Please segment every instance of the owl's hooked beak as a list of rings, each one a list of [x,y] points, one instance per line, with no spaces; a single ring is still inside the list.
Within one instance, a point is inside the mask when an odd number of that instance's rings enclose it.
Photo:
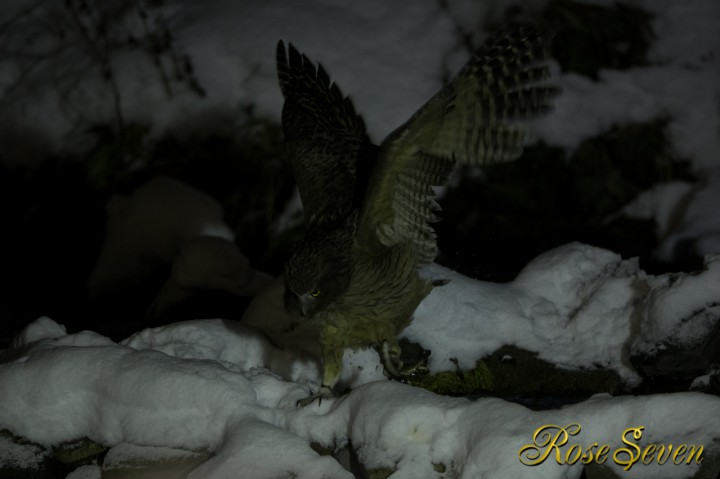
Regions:
[[[314,308],[315,299],[308,293],[298,295],[286,287],[284,298],[284,304],[286,309],[289,313],[304,319],[310,315]]]
[[[299,296],[300,309],[300,313],[301,317],[306,318],[311,314],[314,309],[315,305],[315,298],[306,292],[305,294]]]

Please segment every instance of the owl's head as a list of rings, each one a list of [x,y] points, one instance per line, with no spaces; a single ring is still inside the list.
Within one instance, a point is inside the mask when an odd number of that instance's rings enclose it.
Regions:
[[[294,253],[284,268],[283,275],[285,285],[284,304],[287,311],[292,314],[304,318],[309,318],[332,303],[346,290],[349,283],[351,274],[350,257],[351,251],[346,250],[342,245],[334,244],[330,241],[318,241],[306,237],[298,246]]]

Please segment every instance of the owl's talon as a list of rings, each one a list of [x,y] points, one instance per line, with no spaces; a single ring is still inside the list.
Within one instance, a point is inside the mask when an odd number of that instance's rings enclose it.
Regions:
[[[429,371],[427,367],[427,359],[426,358],[419,360],[411,366],[405,367],[398,372],[404,377],[427,374]]]
[[[387,374],[393,377],[399,377],[401,368],[403,364],[396,349],[391,348],[389,342],[385,340],[381,343],[380,352],[381,361]]]
[[[318,400],[318,407],[322,404],[322,399],[329,399],[334,397],[334,395],[331,388],[327,386],[323,385],[316,393],[312,394],[308,397],[297,401],[296,406],[299,408],[307,406]]]
[[[426,366],[429,353],[420,358],[418,361],[410,366],[405,366],[403,362],[400,358],[400,353],[396,348],[392,348],[388,341],[382,341],[380,350],[381,361],[384,367],[386,374],[392,379],[400,380],[404,382],[410,377],[420,374],[424,374],[428,371]]]

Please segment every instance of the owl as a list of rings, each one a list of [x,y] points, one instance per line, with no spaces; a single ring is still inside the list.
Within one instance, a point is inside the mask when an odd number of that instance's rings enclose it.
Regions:
[[[306,231],[284,268],[284,306],[297,320],[316,325],[323,363],[322,389],[316,395],[329,396],[340,376],[344,349],[378,347],[386,370],[392,377],[403,373],[397,336],[410,322],[417,306],[438,283],[421,277],[419,271],[437,255],[436,235],[430,224],[438,219],[433,187],[444,186],[457,163],[479,165],[514,160],[519,156],[530,135],[521,121],[548,111],[558,90],[547,83],[549,72],[544,53],[550,35],[539,28],[522,26],[490,37],[452,80],[377,146],[370,141],[362,118],[321,66],[317,66],[293,47],[280,41],[277,46],[277,69],[284,102],[282,113],[283,129],[303,207]]]

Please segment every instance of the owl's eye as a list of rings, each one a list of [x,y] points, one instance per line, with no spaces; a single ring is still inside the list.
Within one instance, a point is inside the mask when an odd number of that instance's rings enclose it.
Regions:
[[[322,292],[318,289],[314,290],[310,293],[312,297],[318,297],[321,293]]]

